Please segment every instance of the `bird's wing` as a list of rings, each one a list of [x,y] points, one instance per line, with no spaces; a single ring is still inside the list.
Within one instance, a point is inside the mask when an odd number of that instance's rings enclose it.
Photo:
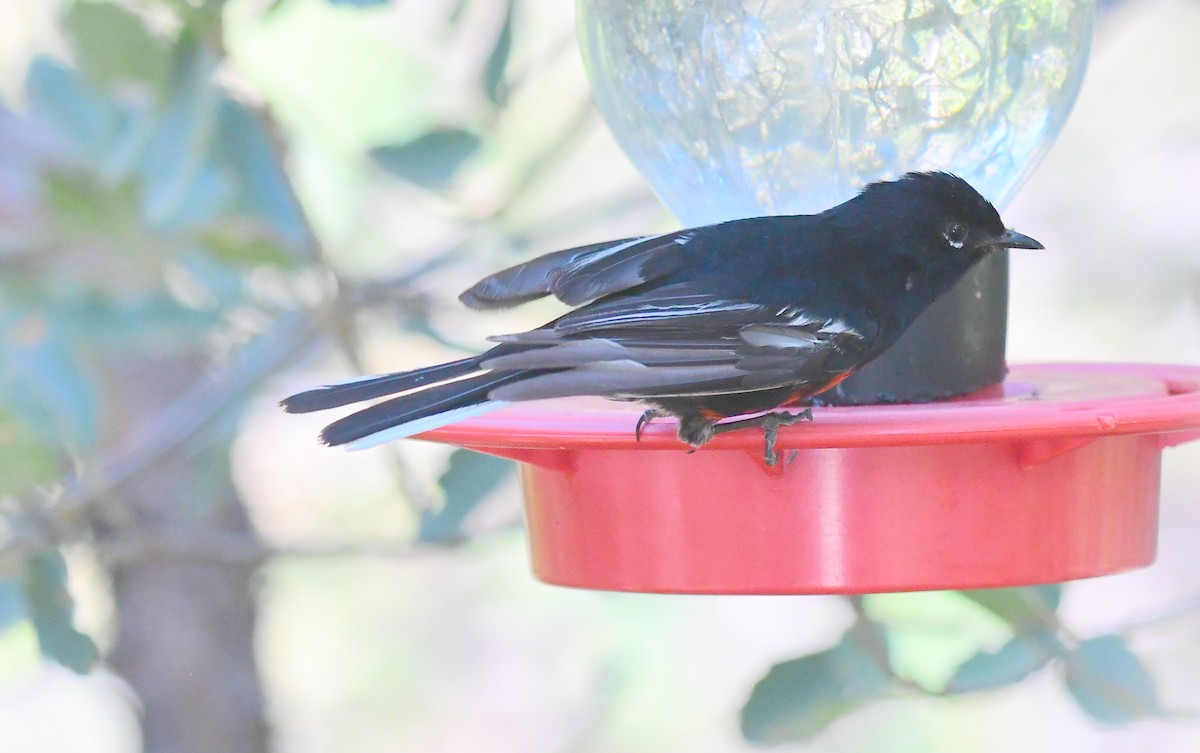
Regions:
[[[740,327],[775,320],[779,309],[761,303],[696,291],[690,286],[681,284],[661,287],[638,296],[624,296],[597,302],[564,315],[554,322],[552,329],[561,336],[602,335],[609,332],[631,330],[662,333],[680,331],[711,337],[734,336]]]
[[[568,305],[575,306],[661,278],[680,268],[684,262],[683,248],[692,237],[692,230],[681,230],[666,234],[594,244],[552,253],[504,270],[485,278],[460,295],[460,300],[471,309],[494,309],[510,307],[551,294]]]
[[[853,323],[789,306],[774,307],[746,301],[720,300],[695,295],[664,295],[660,289],[652,300],[605,302],[566,315],[551,326],[530,332],[493,338],[502,342],[528,346],[484,361],[480,367],[497,371],[526,370],[536,373],[498,388],[490,397],[503,400],[523,400],[576,395],[601,395],[624,398],[653,398],[725,394],[801,384],[825,385],[861,364],[879,327],[863,316]]]
[[[738,367],[748,373],[740,382],[745,389],[759,389],[787,384],[815,384],[823,388],[862,365],[871,349],[879,328],[871,319],[861,318],[852,325],[842,319],[830,318],[784,323],[750,325],[739,330],[739,338],[743,343],[739,351]]]

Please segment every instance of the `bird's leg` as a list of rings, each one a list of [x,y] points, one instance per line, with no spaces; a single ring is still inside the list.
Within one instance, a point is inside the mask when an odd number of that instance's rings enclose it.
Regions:
[[[667,415],[660,410],[651,408],[645,411],[639,418],[635,427],[635,441],[640,441],[644,428],[657,418]]]
[[[765,445],[764,460],[767,466],[774,466],[778,461],[778,456],[775,451],[775,447],[778,436],[778,426],[789,426],[805,420],[812,421],[812,412],[810,408],[797,413],[781,412],[773,412],[750,418],[737,420],[712,426],[712,435],[723,433],[739,429],[759,426],[763,428]]]

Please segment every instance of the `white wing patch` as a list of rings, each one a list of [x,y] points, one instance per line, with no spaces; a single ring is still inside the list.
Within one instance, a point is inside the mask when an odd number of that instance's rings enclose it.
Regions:
[[[811,313],[798,306],[785,306],[776,311],[776,316],[786,320],[785,323],[794,326],[802,326],[819,321]]]
[[[863,335],[841,319],[835,318],[822,318],[797,306],[785,306],[776,311],[776,316],[785,320],[781,323],[790,327],[812,328],[816,324],[815,332],[828,335],[846,335],[862,339]]]
[[[862,339],[863,335],[845,322],[839,319],[829,319],[819,328],[817,333],[831,335],[845,335],[857,338]]]
[[[681,317],[688,317],[712,313],[756,310],[760,308],[759,304],[724,301],[710,301],[697,304],[693,303],[666,305],[646,303],[640,306],[635,310],[609,314],[603,318],[605,326],[663,320]]]
[[[742,329],[739,333],[742,340],[751,346],[791,350],[810,350],[816,347],[819,341],[815,335],[807,331],[776,326],[750,326]]]
[[[668,234],[662,234],[655,236],[642,236],[623,243],[597,250],[582,256],[564,266],[558,271],[558,275],[568,275],[579,271],[607,257],[611,256],[631,247],[647,241],[653,241]]]
[[[863,340],[863,334],[842,320],[835,318],[822,319],[806,312],[789,308],[780,310],[779,315],[791,314],[790,318],[778,323],[749,325],[739,330],[739,337],[750,346],[796,351],[807,351],[836,344],[839,340],[844,342],[848,338]]]
[[[488,399],[514,401],[585,395],[598,395],[622,398],[652,397],[656,395],[705,394],[706,386],[744,378],[747,372],[730,363],[705,365],[652,367],[632,360],[623,360],[588,364],[575,368],[543,374],[505,384],[491,391]]]

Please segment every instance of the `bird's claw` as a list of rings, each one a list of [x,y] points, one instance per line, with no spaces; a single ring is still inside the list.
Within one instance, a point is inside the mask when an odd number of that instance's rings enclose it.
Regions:
[[[799,413],[777,412],[770,413],[761,417],[761,422],[764,432],[764,442],[765,446],[764,461],[768,467],[774,467],[779,460],[775,448],[778,438],[778,427],[783,426],[790,426],[805,420],[812,421],[812,408],[807,408]],[[797,451],[792,451],[786,464],[793,460]]]
[[[640,442],[644,428],[648,425],[655,419],[664,415],[661,411],[654,409],[647,409],[639,418],[635,427],[635,441]]]
[[[769,468],[776,465],[779,459],[775,449],[778,437],[778,427],[783,426],[789,426],[806,420],[811,421],[812,417],[811,407],[797,413],[791,413],[784,411],[768,413],[751,418],[738,420],[713,426],[713,434],[722,433],[737,429],[759,426],[763,428],[764,436],[764,461]],[[788,463],[794,456],[794,452],[789,458]]]

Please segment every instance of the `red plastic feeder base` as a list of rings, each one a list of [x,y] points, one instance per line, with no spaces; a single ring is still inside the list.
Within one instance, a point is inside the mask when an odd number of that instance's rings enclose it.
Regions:
[[[856,593],[1011,586],[1062,581],[1117,572],[1150,564],[1155,554],[1161,454],[1163,448],[1200,437],[1200,368],[1142,365],[1046,364],[1013,366],[1005,383],[965,398],[933,404],[814,409],[814,421],[780,430],[780,466],[766,467],[760,430],[731,431],[692,454],[674,438],[674,422],[660,418],[635,443],[633,429],[641,408],[592,398],[528,403],[421,435],[521,462],[533,570],[540,580],[558,585],[621,591],[744,594]]]

